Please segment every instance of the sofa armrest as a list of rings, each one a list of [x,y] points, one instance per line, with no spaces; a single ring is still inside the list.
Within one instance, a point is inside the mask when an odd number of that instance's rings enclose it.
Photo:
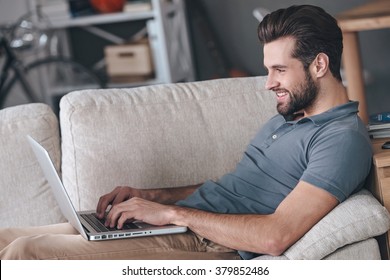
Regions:
[[[58,121],[55,115],[52,111],[49,106],[42,104],[28,104],[7,108],[0,111],[0,168],[1,172],[0,179],[0,227],[37,226],[65,221],[58,207],[50,188],[36,159],[27,141],[26,135],[30,135],[42,144],[48,151],[58,171],[60,170],[60,163],[61,157]]]

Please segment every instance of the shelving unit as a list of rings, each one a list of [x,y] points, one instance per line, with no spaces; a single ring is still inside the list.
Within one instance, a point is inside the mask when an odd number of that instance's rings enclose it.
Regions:
[[[155,75],[152,79],[135,83],[125,84],[108,84],[108,87],[122,87],[146,85],[162,83],[170,83],[184,81],[194,81],[194,76],[193,63],[188,34],[184,3],[184,0],[151,0],[151,11],[129,12],[124,12],[108,14],[102,14],[52,21],[50,28],[52,29],[65,31],[69,28],[74,27],[78,27],[112,42],[114,44],[120,44],[123,40],[98,27],[105,24],[120,23],[127,22],[130,24],[135,21],[144,20],[148,39],[150,46]],[[77,45],[72,47],[77,49]]]

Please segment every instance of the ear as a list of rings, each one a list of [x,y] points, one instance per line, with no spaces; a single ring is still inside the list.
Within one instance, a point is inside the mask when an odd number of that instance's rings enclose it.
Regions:
[[[329,57],[324,53],[319,53],[313,62],[313,67],[314,73],[317,78],[320,78],[324,76],[328,72],[329,66]]]

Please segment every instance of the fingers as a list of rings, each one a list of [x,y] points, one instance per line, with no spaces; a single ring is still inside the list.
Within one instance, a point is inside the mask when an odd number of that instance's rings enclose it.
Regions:
[[[128,220],[134,220],[132,219],[142,220],[142,217],[140,215],[142,210],[145,208],[144,203],[151,203],[140,198],[134,197],[122,203],[117,204],[112,207],[106,218],[105,226],[109,227],[113,227],[122,228],[124,223]]]
[[[111,208],[111,209],[106,218],[105,225],[105,226],[113,228],[113,227],[122,228],[124,223],[126,220],[134,218],[134,217],[130,214],[134,212],[134,205],[130,201],[135,199],[133,198],[129,200],[122,203],[117,204]]]
[[[113,191],[105,195],[101,196],[99,200],[97,205],[96,212],[99,218],[103,218],[104,216],[104,214],[107,208],[111,203],[111,202],[116,195],[117,188],[116,187]]]
[[[134,220],[130,214],[131,213],[125,212],[123,212],[120,216],[117,222],[117,225],[116,225],[118,229],[122,229],[124,224],[127,222],[129,222],[134,221]]]
[[[106,211],[109,205],[115,205],[124,201],[129,198],[130,198],[130,188],[128,187],[116,187],[113,191],[100,197],[100,198],[97,205],[96,212],[99,218],[103,218]]]

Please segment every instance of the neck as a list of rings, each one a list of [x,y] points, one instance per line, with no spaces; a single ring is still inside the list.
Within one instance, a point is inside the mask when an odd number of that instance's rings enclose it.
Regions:
[[[319,92],[317,97],[313,105],[303,111],[305,117],[307,117],[323,113],[337,106],[347,103],[349,101],[346,89],[341,82],[338,81],[334,79],[328,83],[323,82],[319,84]]]

